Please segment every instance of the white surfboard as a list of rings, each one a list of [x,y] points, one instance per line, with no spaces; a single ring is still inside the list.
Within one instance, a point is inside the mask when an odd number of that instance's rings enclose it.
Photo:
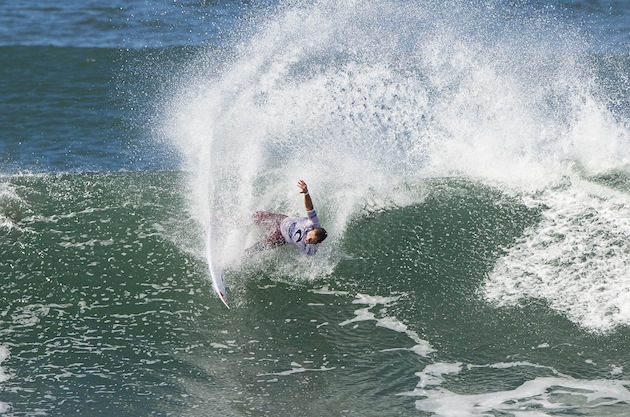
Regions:
[[[211,223],[207,231],[207,244],[206,242],[207,258],[211,278],[213,283],[213,287],[223,303],[229,310],[229,306],[227,300],[227,288],[221,266],[219,265],[214,246],[216,239],[214,235],[214,225]]]

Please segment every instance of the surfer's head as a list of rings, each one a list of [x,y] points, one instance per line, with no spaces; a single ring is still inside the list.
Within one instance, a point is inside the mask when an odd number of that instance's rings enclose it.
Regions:
[[[318,244],[325,240],[327,236],[327,233],[325,229],[321,228],[316,228],[308,232],[306,236],[305,241],[307,244]]]

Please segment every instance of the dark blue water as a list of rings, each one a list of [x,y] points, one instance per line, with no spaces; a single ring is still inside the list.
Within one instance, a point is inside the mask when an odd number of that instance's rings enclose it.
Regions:
[[[626,1],[400,1],[342,2],[204,1],[19,1],[0,1],[0,414],[10,416],[225,416],[516,416],[627,415],[630,411],[630,284],[630,171],[630,8]],[[251,212],[263,209],[298,215],[303,209],[295,182],[305,178],[329,237],[315,258],[305,258],[289,247],[251,257],[243,253],[263,233],[251,224]],[[227,271],[231,308],[228,312],[214,294],[208,278],[203,234],[212,216],[220,218],[220,260]]]
[[[161,47],[191,45],[206,45],[220,43],[222,37],[229,36],[231,30],[240,17],[246,14],[251,2],[219,1],[173,1],[163,2],[141,1],[121,1],[104,3],[99,1],[66,1],[53,5],[48,2],[35,0],[17,3],[9,1],[2,1],[2,10],[0,40],[2,45],[117,48],[132,48]]]

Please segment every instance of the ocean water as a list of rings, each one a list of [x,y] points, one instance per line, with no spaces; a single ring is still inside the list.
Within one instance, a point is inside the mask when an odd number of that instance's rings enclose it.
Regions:
[[[630,407],[630,6],[621,0],[542,0],[200,1],[84,1],[0,0],[0,415],[13,416],[628,416]],[[256,209],[299,215],[303,209],[296,182],[305,179],[329,237],[315,257],[306,258],[289,246],[247,257],[243,251],[263,234],[250,220]],[[212,290],[205,255],[205,230],[213,217],[220,220],[220,259],[226,271],[231,308],[227,311]]]

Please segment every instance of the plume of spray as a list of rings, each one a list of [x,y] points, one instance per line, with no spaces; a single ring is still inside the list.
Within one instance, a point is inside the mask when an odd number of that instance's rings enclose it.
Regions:
[[[428,177],[456,175],[528,190],[548,187],[570,172],[568,161],[578,160],[586,169],[599,170],[626,163],[628,133],[592,93],[593,78],[582,57],[583,44],[570,28],[558,28],[540,12],[526,18],[498,2],[448,1],[406,1],[384,0],[365,2],[349,1],[286,2],[235,33],[235,46],[227,51],[210,50],[196,60],[179,82],[164,108],[164,132],[181,152],[189,190],[191,216],[201,225],[208,224],[212,212],[221,217],[231,241],[226,257],[236,260],[253,237],[246,238],[252,212],[260,209],[298,215],[303,209],[294,183],[300,178],[308,181],[318,212],[330,236],[322,251],[329,264],[314,271],[313,276],[334,268],[336,252],[351,219],[367,208],[410,205],[422,201],[422,180]]]

